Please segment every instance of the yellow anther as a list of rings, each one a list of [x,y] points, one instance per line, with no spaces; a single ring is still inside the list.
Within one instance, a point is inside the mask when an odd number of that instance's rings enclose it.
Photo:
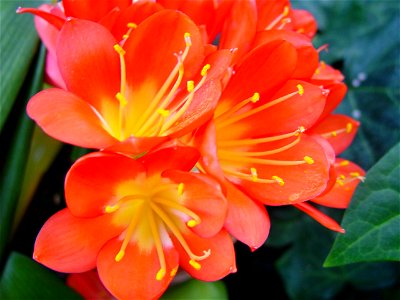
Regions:
[[[313,164],[314,162],[313,158],[309,156],[306,156],[303,158],[306,163],[309,164]]]
[[[300,84],[296,85],[296,86],[298,90],[299,95],[302,96],[304,93],[304,87]]]
[[[129,36],[129,34],[124,34],[122,38],[125,39],[127,39]]]
[[[272,179],[276,181],[280,186],[283,186],[285,183],[283,179],[277,176],[272,176]]]
[[[283,11],[282,16],[285,17],[289,14],[289,6],[285,6]]]
[[[120,250],[116,256],[115,257],[115,261],[117,262],[121,261],[125,254],[125,251],[124,250]]]
[[[358,172],[351,172],[350,175],[352,177],[359,177],[360,175],[360,173]]]
[[[137,24],[130,22],[127,24],[128,29],[129,28],[137,28]]]
[[[178,195],[181,196],[183,195],[184,187],[184,183],[179,183],[178,188]]]
[[[200,262],[199,264],[197,261],[196,261],[192,259],[189,261],[189,264],[196,270],[200,270],[201,268]]]
[[[344,186],[344,184],[343,180],[339,179],[337,179],[336,182],[337,183],[341,186]]]
[[[156,280],[161,281],[165,276],[166,272],[167,271],[163,268],[159,270],[156,275]]]
[[[339,177],[342,181],[343,180],[346,178],[345,175],[341,174],[340,173]]]
[[[187,48],[188,46],[189,48],[192,44],[191,38],[191,34],[187,32],[184,34],[184,37]]]
[[[201,72],[201,76],[205,76],[210,68],[211,68],[211,65],[209,64],[207,64],[202,68]]]
[[[351,132],[353,128],[353,124],[351,123],[347,123],[346,126],[346,133],[351,133]]]
[[[192,228],[199,224],[196,220],[192,219],[193,220],[190,220],[186,223],[188,227]]]
[[[336,137],[337,136],[337,132],[336,131],[332,131],[331,134],[332,137]]]
[[[323,61],[320,62],[320,67],[323,69],[327,68],[326,67],[326,63]]]
[[[343,160],[345,161],[341,161],[339,164],[339,166],[348,166],[350,162],[347,160]]]
[[[255,92],[251,98],[251,102],[253,103],[257,103],[255,102],[259,101],[260,97],[260,94],[256,92]]]
[[[127,104],[128,103],[127,100],[124,95],[122,95],[119,91],[115,96],[116,98],[120,103],[122,107],[125,107]]]
[[[164,117],[168,117],[170,113],[170,111],[168,110],[162,109],[158,109],[157,111],[160,115]]]
[[[120,208],[119,204],[116,204],[111,206],[109,205],[108,204],[105,208],[105,212],[108,213],[112,213],[116,211]]]
[[[123,54],[124,56],[126,52],[125,51],[119,44],[116,44],[112,47],[114,47],[114,49],[118,54],[123,56]]]
[[[175,276],[178,270],[178,268],[175,268],[171,270],[170,275],[171,277]]]
[[[192,92],[194,89],[194,81],[190,80],[191,81],[187,81],[187,90],[188,92]]]
[[[252,181],[255,182],[259,179],[258,178],[257,169],[253,167],[250,169],[250,170],[252,178]]]

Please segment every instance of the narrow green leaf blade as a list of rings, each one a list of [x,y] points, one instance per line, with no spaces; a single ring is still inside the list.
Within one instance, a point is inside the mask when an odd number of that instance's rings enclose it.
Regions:
[[[6,160],[5,166],[0,178],[0,258],[3,257],[12,229],[16,209],[18,205],[18,201],[21,191],[21,184],[25,171],[32,136],[34,127],[34,123],[29,119],[24,110],[19,120],[18,127],[12,140]],[[38,59],[32,81],[29,83],[29,91],[20,96],[23,101],[28,101],[29,98],[41,89],[43,81],[43,76],[45,57],[45,48],[42,46]]]
[[[348,264],[356,262],[379,261],[400,261],[400,143],[398,143],[374,166],[370,170],[367,174],[367,179],[357,190],[351,203],[343,218],[342,226],[346,229],[346,234],[337,237],[333,246],[323,266],[336,266]]]
[[[20,6],[24,6],[35,7],[44,1],[2,1],[0,12],[0,61],[1,65],[0,72],[0,89],[1,93],[0,102],[0,131],[14,103],[29,69],[30,63],[34,56],[39,42],[33,22],[33,17],[29,15],[16,15],[16,9]]]
[[[82,299],[81,296],[64,284],[63,281],[52,272],[25,256],[16,252],[13,252],[8,259],[5,269],[0,281],[0,299],[68,299],[72,300],[77,299]]]

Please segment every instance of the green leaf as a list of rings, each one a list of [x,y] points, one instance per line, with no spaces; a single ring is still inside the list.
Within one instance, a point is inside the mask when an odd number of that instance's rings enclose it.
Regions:
[[[357,290],[373,290],[386,288],[394,284],[398,274],[398,265],[391,263],[371,263],[355,264],[351,266],[345,266],[333,268],[323,268],[323,262],[327,254],[336,234],[317,224],[307,216],[304,216],[303,222],[297,224],[297,229],[291,233],[295,236],[292,247],[281,256],[277,263],[277,267],[286,288],[285,289],[289,297],[294,300],[327,299],[334,299],[335,296],[343,291],[345,287]]]
[[[25,256],[16,252],[13,252],[7,261],[5,269],[0,281],[0,298],[5,300],[12,299],[18,300],[23,299],[77,299],[82,299],[82,297],[66,285],[64,283],[57,275]]]
[[[39,44],[35,28],[33,25],[33,17],[29,15],[16,15],[16,9],[20,6],[36,7],[45,1],[2,1],[0,12],[0,37],[0,62],[1,66],[0,71],[0,89],[1,93],[0,102],[0,130],[1,130],[21,88],[29,69],[30,63],[34,57],[37,48]]]
[[[30,148],[23,181],[21,187],[21,192],[16,211],[14,221],[14,229],[17,227],[25,212],[43,175],[48,169],[61,149],[62,143],[46,135],[39,127],[35,126]]]
[[[345,235],[338,236],[325,262],[324,266],[337,266],[356,262],[377,261],[400,261],[400,146],[400,142],[394,147],[367,173],[365,183],[358,188],[352,201],[344,216],[342,226],[347,230]]]
[[[32,136],[34,127],[34,123],[26,116],[25,109],[23,109],[14,135],[6,157],[5,165],[0,178],[0,254],[0,259],[2,258],[10,237],[14,220],[15,212],[18,205],[18,201],[21,191],[21,184],[24,175]],[[42,47],[38,57],[37,66],[34,71],[33,79],[28,83],[28,92],[20,95],[22,101],[26,102],[33,95],[41,89],[42,85],[45,57],[45,48]]]
[[[196,300],[207,299],[207,300],[216,299],[221,300],[228,299],[227,289],[222,281],[208,282],[199,281],[199,280],[190,279],[190,280],[184,282],[170,287],[163,295],[161,299],[166,300],[170,299],[176,300],[180,299],[184,300],[191,299],[198,299]]]

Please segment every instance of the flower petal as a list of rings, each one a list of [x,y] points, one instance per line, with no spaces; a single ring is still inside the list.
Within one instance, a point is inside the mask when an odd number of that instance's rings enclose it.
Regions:
[[[267,211],[264,206],[254,201],[229,182],[226,182],[228,205],[228,214],[225,223],[225,227],[232,236],[249,246],[253,251],[255,250],[265,243],[269,234],[270,226],[270,220]]]
[[[263,95],[260,96],[260,100],[255,104],[253,109],[272,103],[290,94],[298,91],[299,87],[304,91],[304,95],[298,94],[293,96],[288,99],[264,109],[259,112],[237,122],[237,126],[243,127],[240,131],[236,129],[236,133],[246,137],[277,135],[295,131],[300,127],[309,128],[315,124],[324,108],[326,99],[320,87],[308,83],[303,81],[295,80],[289,80],[279,91],[270,98],[263,100]],[[235,133],[228,133],[223,136],[235,135]]]
[[[316,34],[317,30],[317,25],[316,21],[314,17],[309,11],[293,9],[292,11],[291,9],[291,17],[293,29],[297,32],[301,33],[311,38]]]
[[[84,0],[86,1],[78,0],[63,0],[63,4],[66,16],[71,17],[75,17],[80,19],[84,19],[94,21],[99,21],[103,17],[110,11],[115,7],[122,8],[128,7],[132,0],[109,0],[105,1],[91,0]]]
[[[148,153],[140,158],[139,160],[146,168],[148,176],[149,175],[157,173],[162,173],[163,171],[171,169],[176,170],[189,171],[193,168],[197,161],[199,157],[199,152],[195,148],[184,146],[174,145],[173,143],[169,143],[165,145],[166,146],[162,145],[153,151]]]
[[[66,175],[65,186],[65,192],[67,204],[72,214],[81,217],[93,217],[103,214],[105,206],[110,205],[115,201],[125,195],[118,195],[117,189],[119,184],[133,180],[140,174],[144,174],[145,170],[142,164],[137,161],[126,156],[108,153],[96,152],[87,155],[77,160]]]
[[[68,275],[67,280],[67,285],[72,288],[76,291],[82,296],[86,299],[114,300],[113,296],[109,293],[101,282],[97,272],[97,270],[92,270],[87,272],[81,273],[75,273]]]
[[[115,97],[120,88],[120,69],[119,56],[113,47],[116,43],[115,39],[107,29],[99,24],[84,20],[70,19],[65,24],[59,35],[56,52],[60,70],[69,91],[77,95],[92,105],[103,115],[103,111],[108,110],[113,106],[118,107]]]
[[[52,88],[40,92],[31,98],[27,106],[27,113],[47,134],[61,141],[82,147],[89,148],[96,148],[100,149],[118,142],[103,128],[103,124],[91,106],[73,94],[60,89]]]
[[[127,39],[124,45],[126,52],[125,58],[127,70],[126,78],[127,82],[127,98],[136,99],[138,101],[131,101],[128,105],[128,109],[133,115],[138,117],[147,108],[171,73],[177,63],[177,54],[184,50],[186,45],[185,38],[186,33],[190,33],[191,45],[188,54],[184,62],[184,80],[191,77],[201,68],[204,59],[202,43],[200,33],[196,25],[185,15],[177,11],[168,10],[164,10],[150,16],[146,20],[139,24],[134,33],[131,37]],[[157,36],[153,35],[157,31]]]
[[[260,94],[271,95],[277,91],[290,77],[295,69],[297,62],[297,52],[293,45],[285,41],[275,41],[260,46],[249,53],[237,67],[234,74],[231,78],[223,93],[219,104],[216,111],[216,115],[230,107],[250,97],[256,92]]]
[[[167,288],[174,276],[174,272],[178,269],[178,254],[174,248],[163,248],[167,266],[166,274],[164,278],[160,280],[156,280],[156,275],[160,269],[160,265],[156,249],[154,247],[149,251],[143,251],[135,242],[130,242],[121,261],[116,262],[115,257],[119,251],[122,243],[119,239],[115,238],[107,243],[100,251],[97,262],[99,276],[104,285],[113,295],[119,299],[132,299],[133,296],[136,299],[154,299],[159,297]]]
[[[347,208],[350,203],[352,197],[358,184],[364,179],[365,171],[360,167],[352,162],[342,159],[337,159],[335,165],[335,174],[337,174],[337,179],[335,176],[335,183],[333,187],[326,193],[321,196],[312,199],[312,201],[318,204],[330,207],[337,208]]]
[[[329,164],[323,147],[311,137],[307,136],[303,134],[299,142],[287,150],[271,155],[266,156],[265,159],[290,162],[295,161],[301,162],[306,157],[311,158],[313,162],[294,165],[276,165],[272,162],[263,164],[256,163],[246,167],[248,172],[251,166],[256,169],[259,178],[272,179],[279,177],[281,179],[275,183],[260,183],[228,176],[229,179],[238,185],[251,197],[268,205],[281,205],[297,203],[315,197],[325,190],[329,177]],[[282,142],[267,143],[273,149],[278,149],[286,144],[287,140]]]
[[[177,183],[183,183],[183,193],[181,197],[182,204],[199,216],[201,222],[190,229],[198,235],[202,237],[209,237],[218,233],[221,229],[224,223],[227,209],[227,203],[225,198],[221,191],[220,185],[209,177],[205,175],[191,172],[173,171],[168,171],[163,173],[163,176],[172,180]]]
[[[321,212],[311,205],[309,203],[303,202],[304,203],[300,203],[294,204],[295,207],[302,211],[306,213],[322,225],[326,227],[331,230],[341,233],[345,233],[345,231],[335,220]]]
[[[82,272],[95,268],[96,264],[97,255],[103,245],[110,239],[118,235],[122,231],[111,224],[111,215],[106,215],[96,218],[78,218],[73,216],[68,209],[64,209],[52,216],[44,225],[39,233],[35,243],[33,258],[44,265],[54,270],[67,273]]]
[[[174,241],[175,246],[179,253],[179,257],[180,265],[193,277],[200,280],[209,281],[213,281],[218,280],[231,273],[236,272],[235,254],[232,240],[228,233],[224,230],[222,230],[216,235],[210,238],[202,238],[189,231],[185,234],[185,239],[188,243],[193,253],[197,255],[202,255],[204,251],[210,250],[210,256],[198,262],[200,265],[200,269],[195,269],[189,262],[191,259],[176,239]]]
[[[248,0],[242,1],[234,1],[229,14],[225,18],[225,22],[222,31],[219,47],[222,49],[235,49],[235,61],[236,61],[245,54],[248,50],[256,32],[257,18],[257,13],[254,1]]]
[[[311,77],[314,73],[318,66],[318,53],[312,44],[310,39],[302,34],[295,32],[287,30],[265,30],[257,33],[253,46],[254,47],[276,40],[284,40],[290,42],[296,48],[298,55],[298,59],[296,69],[293,74],[293,78],[300,79],[306,79]]]
[[[314,134],[319,135],[325,138],[331,145],[334,149],[337,156],[344,151],[352,142],[355,136],[359,126],[359,122],[345,115],[334,114],[327,117],[312,128],[307,132],[310,134]]]

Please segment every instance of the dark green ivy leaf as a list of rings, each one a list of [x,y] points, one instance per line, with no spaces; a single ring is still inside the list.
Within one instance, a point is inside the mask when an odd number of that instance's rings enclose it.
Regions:
[[[346,230],[346,234],[338,236],[325,263],[325,266],[335,266],[358,262],[391,260],[396,261],[400,261],[400,142],[378,162],[367,174],[365,183],[359,186],[351,203],[344,216],[342,225]]]

